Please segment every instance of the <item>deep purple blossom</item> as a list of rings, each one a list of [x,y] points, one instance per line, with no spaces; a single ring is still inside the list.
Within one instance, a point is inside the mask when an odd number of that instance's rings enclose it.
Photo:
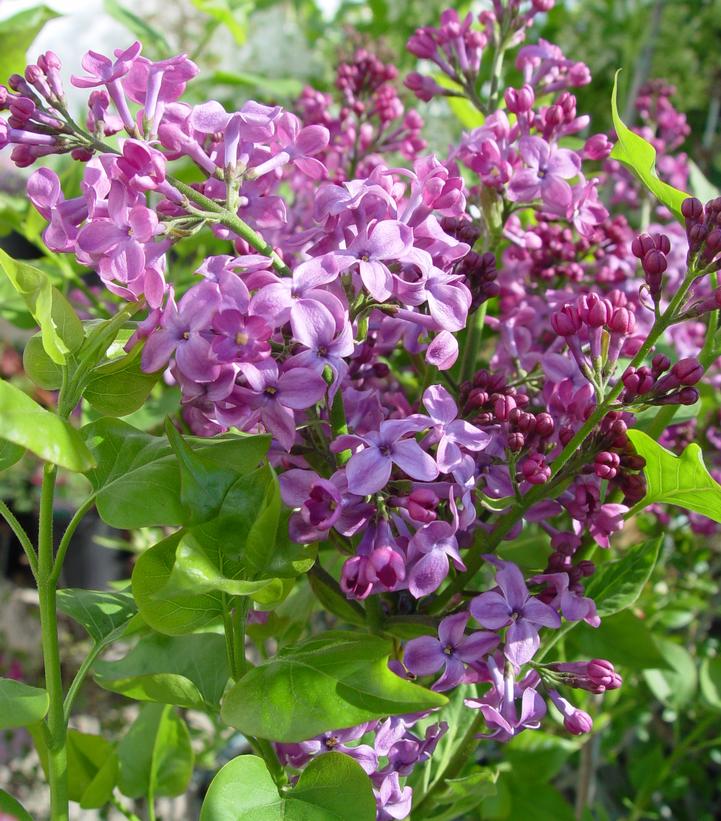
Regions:
[[[425,636],[410,640],[406,646],[403,660],[407,669],[416,676],[432,675],[443,668],[443,675],[433,683],[432,689],[439,691],[451,689],[462,681],[465,673],[465,664],[480,660],[484,656],[493,651],[500,640],[496,633],[485,631],[478,631],[467,636],[463,633],[470,617],[466,612],[447,617],[440,622],[437,639],[430,636]]]
[[[520,666],[532,658],[539,646],[540,642],[538,630],[542,626],[557,628],[561,623],[557,612],[539,599],[530,595],[520,569],[512,563],[488,557],[497,566],[496,579],[499,590],[486,592],[471,600],[470,611],[473,616],[482,626],[492,630],[508,627],[505,638],[505,655],[512,663]]]

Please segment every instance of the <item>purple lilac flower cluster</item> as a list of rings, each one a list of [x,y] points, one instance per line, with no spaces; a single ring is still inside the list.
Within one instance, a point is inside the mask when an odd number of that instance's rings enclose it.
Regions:
[[[40,167],[28,180],[28,196],[47,221],[45,244],[93,270],[115,297],[148,306],[130,345],[141,344],[144,370],[161,371],[182,390],[182,416],[193,432],[206,437],[232,430],[269,432],[293,541],[331,541],[347,553],[338,584],[347,597],[361,601],[376,595],[384,615],[446,612],[436,633],[409,640],[393,667],[404,677],[434,677],[433,688],[445,692],[463,683],[488,686],[466,705],[483,715],[487,736],[502,740],[539,725],[551,700],[571,733],[589,732],[592,719],[558,691],[565,686],[600,693],[622,684],[608,660],[544,664],[537,660],[542,632],[582,619],[594,628],[601,622],[582,582],[595,571],[582,548],[590,542],[604,548],[644,492],[641,460],[625,436],[635,408],[695,402],[703,366],[675,329],[667,335],[680,355],[675,363],[664,354],[620,371],[619,362],[637,355],[668,295],[691,262],[707,272],[719,269],[721,203],[685,202],[686,233],[662,222],[636,238],[624,216],[611,219],[598,194],[601,183],[612,190],[611,203],[637,203],[636,183],[609,158],[612,143],[606,134],[591,135],[577,151],[560,142],[588,129],[571,89],[590,82],[589,69],[546,42],[522,46],[515,55],[523,86],[502,90],[495,75],[487,95],[477,80],[484,51],[519,47],[534,16],[553,7],[553,0],[512,1],[474,18],[446,10],[438,28],[423,27],[408,41],[411,52],[448,76],[451,87],[416,72],[405,83],[419,97],[465,95],[487,116],[444,159],[422,154],[421,117],[400,102],[394,69],[363,49],[337,71],[338,108],[330,96],[306,88],[295,113],[251,101],[230,112],[215,100],[192,106],[181,99],[198,68],[184,55],[153,63],[136,43],[110,57],[89,51],[74,86],[90,90],[85,129],[67,113],[58,58],[49,52],[0,89],[0,147],[11,144],[14,163],[23,168],[50,154],[69,153],[84,166],[80,194],[68,200],[54,171]],[[407,817],[412,791],[398,780],[430,756],[445,727],[435,724],[421,737],[413,731],[418,715],[333,732],[297,745],[278,745],[283,762],[297,769],[328,748],[354,756],[374,779],[380,819]],[[204,228],[228,243],[228,253],[205,258],[191,287],[177,298],[171,248]],[[525,520],[547,535],[551,550],[545,569],[526,578],[518,566],[487,551],[519,533]],[[661,152],[678,145],[686,125],[671,107],[667,88],[646,88],[638,104]],[[619,379],[619,399],[558,473],[553,464]],[[459,351],[459,336],[470,351],[481,317],[497,341],[484,370]],[[684,315],[692,320],[721,305],[720,293],[699,276]],[[482,565],[496,576],[491,588],[465,599],[446,582],[472,575]],[[496,539],[499,514],[528,497],[522,516]],[[191,166],[200,182],[186,185],[172,175],[172,164]],[[658,168],[671,178],[681,172],[661,162]]]

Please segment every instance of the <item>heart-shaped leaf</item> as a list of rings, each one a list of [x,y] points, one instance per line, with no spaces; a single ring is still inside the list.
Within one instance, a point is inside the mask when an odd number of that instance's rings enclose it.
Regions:
[[[100,643],[117,630],[128,623],[138,610],[132,597],[126,593],[77,589],[62,589],[57,592],[57,609],[69,616],[84,627],[90,637]]]
[[[138,716],[118,746],[118,755],[120,763],[119,789],[128,797],[137,798],[151,794],[155,796],[178,796],[185,792],[192,776],[194,759],[188,727],[185,722],[170,705],[148,704],[143,706]]]
[[[177,458],[165,438],[145,433],[120,420],[105,418],[86,426],[81,432],[97,461],[97,468],[85,472],[96,493],[96,503],[99,515],[110,526],[122,529],[131,529],[147,526],[180,526],[188,520],[188,513],[181,501],[181,481]],[[234,436],[206,440],[190,439],[194,451],[216,467],[233,470],[241,477],[256,469],[266,452],[271,438],[265,436]]]
[[[333,751],[313,759],[303,771],[295,787],[281,796],[263,760],[259,757],[247,755],[237,757],[224,766],[212,781],[201,810],[200,821],[375,821],[376,807],[370,780],[359,764],[348,756]]]
[[[141,408],[160,376],[160,372],[146,373],[141,369],[141,358],[142,348],[139,344],[129,353],[115,360],[96,367],[83,391],[83,397],[101,414],[117,417],[125,416]]]
[[[6,440],[0,439],[0,471],[5,470],[15,464],[21,459],[25,452],[25,448],[21,446],[12,443]]]
[[[618,78],[619,72],[616,72],[612,94],[612,121],[618,138],[610,157],[619,161],[638,176],[641,181],[657,198],[661,203],[671,210],[679,221],[684,225],[684,219],[681,213],[681,204],[690,195],[662,181],[658,176],[656,170],[656,149],[639,135],[635,133],[624,124],[619,114],[617,104]]]
[[[688,445],[678,458],[642,431],[630,429],[628,435],[637,453],[647,461],[644,470],[647,486],[646,495],[639,506],[646,506],[656,503],[669,503],[702,514],[721,524],[721,485],[712,478],[704,464],[700,447],[694,443]]]
[[[226,695],[222,709],[223,720],[245,733],[281,742],[297,742],[334,728],[347,727],[387,716],[424,711],[447,704],[446,697],[400,678],[387,667],[392,645],[380,637],[340,631],[332,631],[287,650],[245,674]]]
[[[204,710],[216,710],[229,676],[224,637],[214,633],[196,633],[191,635],[172,637],[155,634],[144,636],[125,657],[117,661],[98,661],[95,666],[95,680],[105,689],[117,692],[139,701],[148,701]]]
[[[118,757],[114,746],[100,736],[82,733],[71,729],[68,733],[67,753],[68,757],[68,786],[70,799],[78,803],[82,809],[99,809],[109,801],[117,781],[118,773]]]
[[[0,678],[0,730],[26,726],[41,721],[46,715],[49,705],[49,699],[46,690],[34,687],[13,679]]]
[[[241,574],[240,564],[231,560],[224,561],[220,553],[206,552],[191,533],[177,533],[155,545],[140,556],[134,568],[132,577],[133,593],[143,618],[152,628],[169,635],[181,635],[203,628],[223,616],[222,592],[230,596],[249,596],[263,592],[271,599],[279,598],[284,590],[280,579],[249,580],[226,575],[219,568],[226,565],[229,573],[233,567]]]
[[[631,548],[619,559],[602,564],[586,586],[586,595],[594,600],[599,616],[604,617],[620,612],[634,604],[651,575],[657,561],[663,537],[659,537]]]
[[[31,313],[40,327],[42,342],[46,352],[53,362],[64,365],[67,355],[79,349],[84,340],[84,331],[81,321],[64,295],[54,287],[46,273],[26,263],[14,260],[0,248],[0,267],[18,293],[22,296]]]
[[[0,384],[0,438],[31,451],[44,460],[73,471],[87,471],[93,467],[94,459],[80,435],[68,422],[43,408],[24,393],[9,382],[2,380]]]
[[[237,471],[222,465],[200,453],[193,450],[170,421],[166,418],[165,431],[169,442],[177,458],[180,472],[180,495],[182,503],[187,512],[187,523],[194,524],[210,520],[218,514],[228,492],[238,477]]]

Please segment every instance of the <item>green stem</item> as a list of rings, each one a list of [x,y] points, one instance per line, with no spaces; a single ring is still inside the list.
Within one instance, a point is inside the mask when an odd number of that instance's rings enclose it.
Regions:
[[[438,775],[434,783],[426,794],[414,808],[412,814],[414,819],[431,818],[434,816],[429,812],[434,810],[437,803],[436,796],[445,786],[445,782],[459,774],[477,747],[476,735],[480,732],[483,725],[483,716],[480,711],[468,728],[456,750],[446,766]]]
[[[485,324],[488,302],[485,300],[472,316],[467,336],[465,340],[459,378],[461,382],[471,378],[476,368],[480,349],[483,330]]]
[[[5,520],[20,543],[25,553],[34,576],[37,581],[38,569],[38,558],[34,547],[27,533],[9,508],[6,503],[0,500],[0,514]]]
[[[235,668],[238,673],[238,677],[242,677],[249,667],[245,653],[246,621],[250,606],[250,598],[246,596],[239,598],[232,615],[232,625],[234,640]]]
[[[227,601],[227,596],[222,593],[223,605],[223,610],[224,632],[226,644],[226,652],[228,664],[232,679],[236,682],[240,677],[240,672],[236,665],[235,637],[232,620],[232,616]]]
[[[491,82],[487,110],[491,112],[497,108],[498,98],[501,85],[501,78],[506,48],[505,41],[501,38],[499,44],[494,53],[491,71]]]
[[[214,214],[218,215],[218,221],[234,232],[260,253],[270,258],[273,267],[284,276],[291,276],[291,271],[274,249],[263,237],[235,214],[219,203],[207,197],[190,186],[173,177],[168,177],[168,182],[172,185],[189,200],[200,206],[205,210]]]
[[[483,551],[477,551],[467,557],[467,570],[462,574],[457,575],[434,601],[429,608],[429,612],[436,613],[441,612],[455,594],[462,590],[484,562],[483,555],[495,549],[518,521],[534,504],[550,495],[556,487],[560,472],[572,458],[576,455],[587,438],[594,430],[624,389],[623,381],[619,379],[606,396],[562,450],[551,465],[552,477],[545,485],[537,485],[528,492],[520,503],[512,508],[500,518],[495,527],[486,537],[483,546]],[[628,367],[636,368],[641,365],[659,338],[674,321],[678,310],[696,277],[695,271],[691,270],[687,275],[665,311],[655,322],[647,338]]]
[[[89,671],[97,658],[107,646],[105,642],[97,642],[93,646],[78,670],[68,690],[64,700],[64,711],[65,723],[67,724],[71,715],[74,702]]]
[[[38,547],[38,588],[40,611],[42,648],[45,674],[45,685],[49,698],[49,709],[45,725],[48,750],[48,775],[51,799],[51,821],[68,821],[68,785],[66,741],[67,731],[63,704],[64,700],[58,639],[55,583],[52,579],[53,569],[53,501],[57,470],[56,466],[45,463],[41,493]]]
[[[279,760],[274,748],[270,741],[252,736],[246,736],[249,743],[256,754],[263,758],[277,786],[280,787],[288,783],[287,775]]]
[[[95,505],[95,496],[91,495],[74,514],[65,531],[59,545],[55,559],[51,577],[51,582],[56,586],[59,579],[66,554],[73,536],[78,526],[86,514]]]

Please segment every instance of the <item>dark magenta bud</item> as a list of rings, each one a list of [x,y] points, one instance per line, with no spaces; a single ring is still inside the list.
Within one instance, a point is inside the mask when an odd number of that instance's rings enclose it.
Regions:
[[[546,438],[552,435],[555,427],[554,421],[551,415],[545,412],[541,412],[536,417],[535,431],[541,438]]]
[[[532,484],[543,484],[549,480],[551,476],[551,471],[550,467],[546,465],[543,455],[539,454],[533,454],[522,461],[519,467],[522,478]]]
[[[657,276],[664,273],[668,265],[666,257],[662,251],[654,249],[648,251],[643,257],[642,262],[642,266],[645,273],[650,276]]]
[[[523,448],[525,444],[525,438],[523,434],[519,432],[509,434],[508,441],[508,447],[511,452],[515,453],[520,452]]]
[[[656,375],[660,374],[666,371],[672,366],[669,358],[663,354],[656,354],[652,360],[652,365],[653,373]]]
[[[688,357],[680,360],[674,364],[671,370],[672,374],[679,380],[680,385],[688,386],[692,386],[699,382],[704,373],[704,369],[695,357]]]
[[[588,676],[594,684],[607,690],[619,688],[622,684],[622,678],[615,670],[613,664],[609,661],[601,659],[593,659],[588,664]]]
[[[576,566],[579,571],[583,577],[589,577],[594,574],[596,569],[595,565],[592,561],[586,560],[581,560]]]
[[[575,306],[568,304],[563,306],[559,311],[555,311],[551,316],[551,324],[555,333],[563,337],[571,336],[577,333],[581,326],[581,323],[578,312]]]
[[[641,234],[632,240],[631,248],[632,252],[637,258],[642,259],[649,251],[654,250],[656,246],[652,237],[647,234]]]
[[[694,197],[689,197],[682,202],[681,209],[682,214],[687,223],[693,223],[701,221],[704,215],[704,208],[700,200]]]
[[[493,404],[494,414],[499,421],[507,421],[512,410],[516,408],[516,403],[514,398],[510,396],[500,394],[496,394],[491,397]]]
[[[618,454],[608,451],[603,451],[596,455],[594,461],[594,473],[599,478],[609,480],[615,478],[620,464],[620,459]]]
[[[684,387],[678,394],[678,400],[680,404],[689,406],[695,404],[699,399],[700,395],[698,389],[691,387]]]
[[[619,307],[614,310],[608,325],[609,329],[613,332],[625,335],[632,334],[635,328],[635,314],[629,308],[623,307]]]

